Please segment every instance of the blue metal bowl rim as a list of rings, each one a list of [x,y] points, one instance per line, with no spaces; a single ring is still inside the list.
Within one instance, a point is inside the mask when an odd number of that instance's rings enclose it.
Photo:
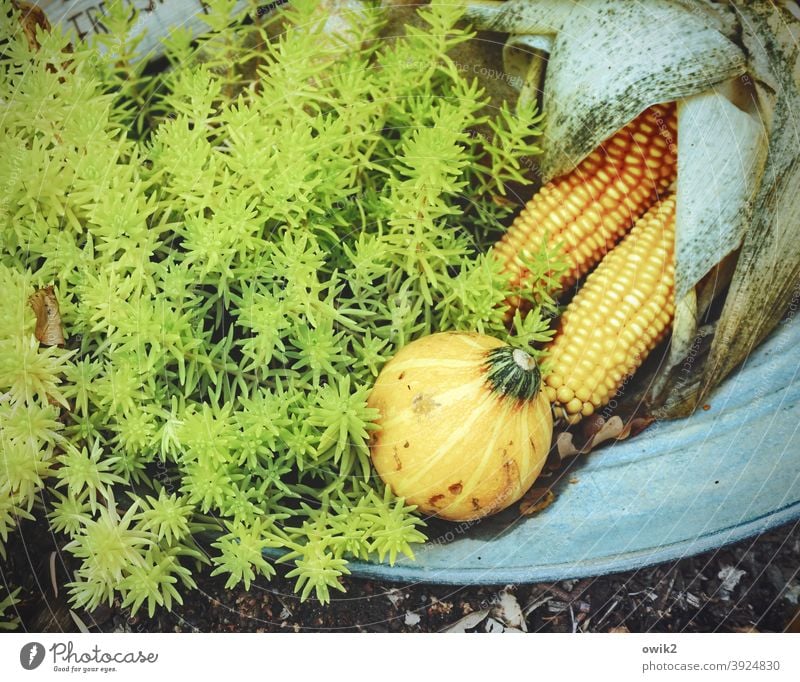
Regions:
[[[661,547],[575,563],[566,563],[516,568],[488,567],[484,569],[452,567],[446,570],[440,569],[432,570],[416,564],[391,565],[352,560],[347,563],[352,576],[394,582],[413,583],[418,582],[449,585],[499,585],[547,582],[592,577],[640,569],[657,564],[678,560],[717,549],[736,542],[760,535],[773,528],[800,519],[800,502],[792,504],[744,524],[729,527],[689,540]]]

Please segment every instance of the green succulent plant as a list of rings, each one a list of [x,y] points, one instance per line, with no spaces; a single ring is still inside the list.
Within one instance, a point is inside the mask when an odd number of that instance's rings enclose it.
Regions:
[[[8,631],[17,629],[20,623],[19,618],[16,614],[11,615],[7,612],[13,609],[19,601],[17,598],[21,588],[16,588],[0,600],[0,630],[4,630]]]
[[[0,550],[18,522],[44,512],[76,566],[69,590],[72,606],[91,608],[117,599],[132,611],[174,607],[204,563],[233,586],[272,576],[275,561],[290,562],[300,595],[326,601],[352,558],[393,562],[424,540],[423,520],[370,473],[368,441],[375,413],[366,406],[366,393],[384,362],[404,343],[434,330],[463,329],[508,336],[499,305],[509,293],[506,278],[480,247],[511,209],[491,200],[523,175],[517,159],[537,153],[538,117],[534,109],[492,111],[482,90],[460,71],[447,52],[472,35],[451,3],[436,3],[419,10],[420,24],[393,41],[374,40],[382,15],[370,9],[354,27],[346,50],[332,48],[309,0],[291,2],[280,16],[291,28],[270,39],[266,24],[233,15],[229,0],[208,0],[207,32],[195,40],[178,28],[164,40],[167,69],[151,69],[139,59],[128,3],[108,3],[108,34],[74,45],[58,27],[38,34],[39,49],[30,48],[14,14],[0,13],[0,83],[0,418]],[[36,340],[30,294],[52,284],[67,342],[53,347]],[[532,295],[544,309],[516,322],[520,345],[547,335],[546,266],[540,266],[544,284]],[[490,145],[470,132],[486,124],[492,132]]]

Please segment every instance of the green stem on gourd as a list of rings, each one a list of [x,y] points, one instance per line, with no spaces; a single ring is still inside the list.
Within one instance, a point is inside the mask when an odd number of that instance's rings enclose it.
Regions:
[[[536,396],[540,387],[541,375],[533,357],[523,350],[509,346],[505,346],[488,350],[485,366],[487,373],[487,382],[492,390],[502,396],[524,401],[530,400]]]

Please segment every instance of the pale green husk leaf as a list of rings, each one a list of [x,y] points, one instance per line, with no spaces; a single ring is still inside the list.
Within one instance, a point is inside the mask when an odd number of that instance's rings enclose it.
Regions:
[[[561,0],[541,0],[534,3],[529,0],[511,0],[504,2],[493,0],[469,0],[466,4],[464,18],[468,20],[477,28],[481,30],[522,34],[555,34],[565,25],[576,8],[574,3]]]
[[[800,222],[800,142],[796,117],[800,107],[800,22],[785,5],[739,0],[731,4],[699,0],[673,0],[666,2],[609,3],[591,0],[587,2],[468,2],[468,15],[479,28],[527,35],[512,35],[504,55],[506,70],[527,76],[520,95],[530,98],[541,89],[544,68],[545,147],[539,170],[544,181],[573,169],[586,155],[651,104],[679,101],[679,156],[676,255],[676,314],[669,357],[651,386],[650,396],[659,406],[659,417],[682,416],[692,411],[700,399],[746,357],[777,324],[792,301],[800,298],[800,241],[795,233]],[[709,325],[705,319],[712,302],[731,284],[719,322]]]
[[[510,35],[503,48],[503,64],[505,72],[510,76],[509,82],[514,86],[519,85],[519,103],[525,105],[532,105],[540,103],[547,64],[554,40],[553,36],[541,34]]]
[[[748,67],[755,82],[763,117],[769,132],[769,148],[760,188],[754,202],[753,217],[742,246],[733,280],[718,324],[705,371],[703,395],[715,386],[748,356],[781,319],[792,302],[800,298],[800,240],[797,235],[800,222],[800,142],[798,114],[800,110],[800,22],[787,9],[768,2],[738,2],[743,43],[749,56]]]
[[[668,358],[649,390],[652,401],[661,402],[664,393],[674,391],[675,381],[684,381],[688,373],[695,373],[704,365],[695,355],[698,342],[698,326],[712,300],[731,281],[716,274],[704,281],[703,296],[699,296],[695,288],[723,259],[739,247],[752,217],[752,202],[759,183],[766,149],[766,136],[757,117],[738,108],[721,91],[735,95],[737,89],[726,87],[688,98],[678,105],[678,177],[677,184],[675,314]],[[680,365],[677,375],[672,370]]]
[[[741,110],[719,92],[711,91],[680,102],[678,110],[678,157],[676,249],[676,276],[675,293],[677,301],[683,299],[709,271],[729,253],[738,248],[750,222],[752,202],[758,187],[766,146],[762,123],[755,117]]]
[[[603,141],[653,104],[677,100],[706,91],[713,86],[744,72],[745,60],[741,49],[723,34],[727,24],[703,2],[694,12],[681,2],[610,3],[592,0],[582,3],[556,2],[467,2],[467,15],[480,29],[555,36],[548,63],[543,95],[546,131],[546,144],[540,166],[545,181],[571,170]]]
[[[714,85],[744,72],[744,55],[736,45],[679,5],[670,2],[626,3],[590,2],[579,6],[557,36],[549,61],[544,90],[544,103],[546,144],[541,162],[542,175],[546,180],[570,170],[607,138],[652,104],[678,100],[706,91]],[[635,44],[639,49],[620,49]]]

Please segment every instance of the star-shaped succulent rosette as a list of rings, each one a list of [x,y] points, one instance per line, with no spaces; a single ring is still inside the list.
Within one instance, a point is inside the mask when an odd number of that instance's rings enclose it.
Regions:
[[[593,1],[581,2],[512,0],[467,2],[466,16],[477,29],[506,34],[502,60],[510,82],[519,84],[521,101],[538,100],[544,115],[540,172],[545,183],[574,172],[597,149],[649,108],[676,103],[677,140],[668,139],[668,151],[677,156],[677,176],[667,191],[674,192],[674,313],[670,351],[648,379],[648,400],[658,418],[687,416],[776,327],[797,295],[800,284],[800,117],[800,10],[794,2],[710,2],[702,0],[646,0],[635,3]]]

